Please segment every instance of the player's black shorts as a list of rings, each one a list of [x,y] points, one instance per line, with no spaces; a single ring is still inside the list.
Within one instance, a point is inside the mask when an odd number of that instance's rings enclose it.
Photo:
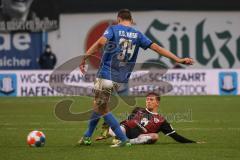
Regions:
[[[132,128],[131,129],[125,126],[124,127],[126,130],[126,136],[130,139],[136,138],[137,137],[141,134],[143,134],[142,130],[139,128],[138,127]]]

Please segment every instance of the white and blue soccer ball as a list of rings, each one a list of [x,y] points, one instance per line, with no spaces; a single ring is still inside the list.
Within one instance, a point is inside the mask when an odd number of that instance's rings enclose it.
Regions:
[[[46,138],[43,132],[39,131],[33,131],[29,133],[27,137],[27,142],[29,146],[34,147],[43,147],[45,144]]]

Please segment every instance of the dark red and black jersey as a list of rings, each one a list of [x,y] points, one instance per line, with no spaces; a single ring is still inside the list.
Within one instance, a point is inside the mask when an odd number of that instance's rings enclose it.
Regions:
[[[138,137],[140,134],[157,133],[161,131],[166,135],[168,135],[175,132],[170,125],[165,119],[164,117],[157,113],[155,113],[151,112],[146,109],[138,107],[137,108],[133,110],[132,114],[128,117],[128,119],[121,122],[121,126],[122,124],[125,128],[127,137],[131,139],[134,138]]]

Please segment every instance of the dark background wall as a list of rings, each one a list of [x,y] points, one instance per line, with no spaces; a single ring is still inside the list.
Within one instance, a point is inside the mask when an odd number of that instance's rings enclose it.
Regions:
[[[53,2],[55,7],[50,7],[53,9],[47,9],[43,12],[50,12],[56,9],[62,13],[66,13],[89,12],[107,12],[116,11],[122,8],[128,8],[132,10],[138,11],[145,10],[197,10],[225,10],[229,11],[234,10],[240,10],[240,0],[35,0],[34,4],[35,3],[39,4],[36,6],[42,5],[46,5],[48,4],[52,6]]]
[[[63,12],[88,12],[109,11],[115,11],[121,8],[128,8],[134,10],[240,10],[240,0],[62,0],[62,6],[64,7],[61,7]]]

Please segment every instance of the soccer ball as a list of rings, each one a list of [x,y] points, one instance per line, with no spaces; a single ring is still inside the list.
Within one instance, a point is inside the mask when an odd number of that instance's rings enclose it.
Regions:
[[[40,131],[33,131],[29,133],[27,137],[27,142],[29,146],[34,147],[43,147],[45,143],[45,138],[46,140],[44,133]]]

